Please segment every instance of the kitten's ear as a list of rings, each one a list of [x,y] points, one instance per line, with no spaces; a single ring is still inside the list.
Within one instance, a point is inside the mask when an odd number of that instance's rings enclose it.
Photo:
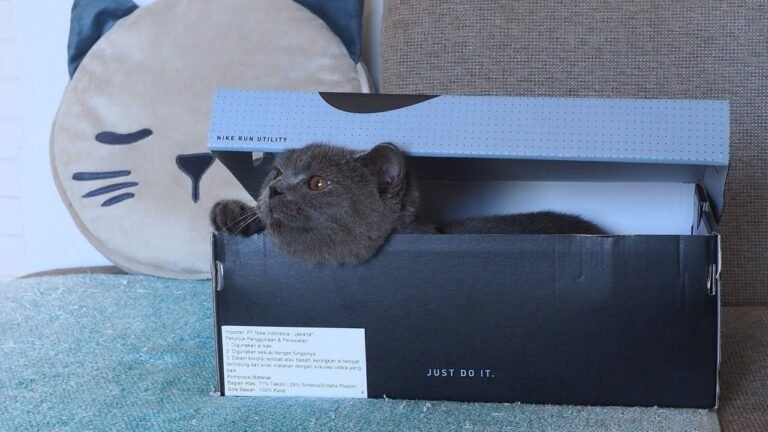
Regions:
[[[383,143],[376,146],[368,152],[360,155],[357,158],[366,169],[378,180],[380,192],[391,193],[399,189],[404,182],[406,173],[406,163],[404,154],[394,145],[390,143]]]

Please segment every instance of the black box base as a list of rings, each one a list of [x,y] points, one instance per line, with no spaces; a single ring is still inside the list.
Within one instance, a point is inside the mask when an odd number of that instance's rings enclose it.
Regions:
[[[224,396],[221,325],[251,326],[365,328],[368,387],[368,397],[468,401],[715,408],[717,401],[719,322],[719,292],[711,290],[712,265],[717,262],[717,236],[425,235],[395,235],[374,259],[361,266],[313,267],[280,254],[263,235],[249,238],[214,235],[215,288],[214,292],[220,390]]]

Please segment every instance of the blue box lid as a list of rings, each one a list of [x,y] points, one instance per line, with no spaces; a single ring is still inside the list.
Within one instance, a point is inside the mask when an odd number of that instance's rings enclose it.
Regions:
[[[617,162],[638,162],[727,166],[729,157],[729,105],[726,101],[699,100],[598,99],[582,98],[534,98],[491,96],[441,96],[437,97],[239,90],[219,90],[214,98],[208,142],[210,150],[278,152],[316,142],[332,143],[352,148],[367,149],[382,141],[393,142],[412,156],[532,159]]]
[[[276,153],[318,142],[365,150],[381,142],[392,142],[412,157],[492,159],[498,163],[484,163],[483,174],[527,171],[520,164],[532,160],[528,170],[542,171],[541,163],[553,162],[543,168],[551,177],[570,169],[572,178],[597,177],[619,179],[637,176],[638,168],[649,181],[669,180],[703,184],[719,220],[724,203],[724,191],[729,159],[729,105],[727,101],[707,100],[676,100],[512,97],[496,96],[430,96],[300,92],[224,89],[216,92],[212,108],[208,145],[249,190],[258,190],[261,179],[247,172],[252,165],[250,157],[236,158],[233,152]],[[450,165],[444,158],[441,166]]]

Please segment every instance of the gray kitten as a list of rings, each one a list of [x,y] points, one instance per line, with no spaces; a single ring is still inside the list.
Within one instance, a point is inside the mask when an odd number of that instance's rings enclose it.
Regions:
[[[312,144],[300,149],[290,150],[278,155],[274,164],[274,173],[265,181],[255,208],[238,201],[221,201],[215,204],[210,215],[215,230],[245,235],[266,231],[276,247],[284,253],[312,263],[325,264],[354,264],[362,262],[373,256],[392,232],[436,232],[433,227],[416,221],[417,192],[406,171],[405,156],[392,144],[379,144],[367,153],[321,144]]]
[[[358,264],[372,257],[392,233],[501,234],[606,234],[600,227],[577,216],[552,212],[542,212],[469,218],[437,227],[417,220],[418,191],[407,171],[405,155],[396,147],[387,143],[378,145],[368,152],[363,153],[329,145],[315,144],[281,153],[275,160],[274,171],[263,186],[256,207],[251,207],[239,201],[221,201],[215,204],[210,213],[211,222],[216,231],[247,235],[266,231],[277,248],[288,255],[316,264]]]

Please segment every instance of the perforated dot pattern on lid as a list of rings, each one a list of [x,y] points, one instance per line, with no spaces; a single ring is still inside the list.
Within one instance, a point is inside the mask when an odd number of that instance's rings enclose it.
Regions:
[[[278,152],[316,142],[325,142],[352,148],[367,149],[380,142],[393,142],[410,154],[428,156],[578,160],[718,165],[728,164],[729,106],[725,101],[561,98],[524,98],[481,96],[442,96],[396,110],[369,114],[349,113],[330,106],[317,93],[238,90],[221,90],[216,93],[213,105],[208,146],[213,150],[256,151]]]

